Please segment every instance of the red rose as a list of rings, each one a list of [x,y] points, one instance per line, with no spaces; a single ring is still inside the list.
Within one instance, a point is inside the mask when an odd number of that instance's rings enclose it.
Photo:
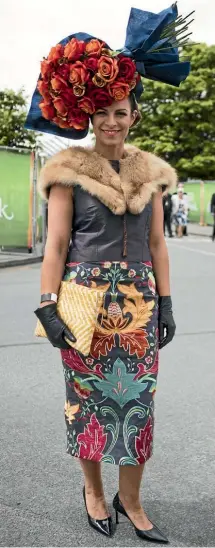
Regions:
[[[130,92],[129,85],[126,83],[118,80],[108,85],[108,90],[112,98],[116,101],[121,101],[127,97],[128,97]]]
[[[84,63],[86,67],[86,68],[94,73],[96,73],[98,68],[98,59],[94,57],[89,57],[85,59]]]
[[[135,62],[131,59],[127,57],[120,57],[119,62],[118,60],[119,72],[119,78],[125,79],[127,81],[125,82],[131,81],[135,78],[134,77],[136,71],[136,67]]]
[[[40,94],[42,95],[46,102],[49,102],[51,98],[49,91],[49,84],[43,80],[39,80],[38,83],[37,88]]]
[[[94,56],[99,57],[101,53],[102,48],[104,47],[105,43],[100,41],[97,39],[91,39],[86,45],[86,54],[89,56]]]
[[[52,104],[49,102],[42,101],[39,105],[40,108],[42,112],[43,117],[48,120],[52,120],[55,116],[55,110]]]
[[[118,63],[117,59],[103,55],[99,58],[98,65],[98,75],[107,82],[111,83],[115,80],[117,75],[118,75],[119,70]]]
[[[76,38],[72,38],[65,47],[64,50],[64,56],[71,60],[75,61],[79,59],[81,55],[85,52],[85,42],[83,41],[77,40]]]
[[[80,108],[85,112],[90,115],[92,115],[95,111],[95,107],[91,99],[87,97],[85,97],[78,101],[79,108]]]
[[[49,53],[48,57],[48,61],[52,61],[54,62],[63,57],[64,55],[64,47],[60,44],[58,44],[54,47],[52,47]]]
[[[54,68],[53,63],[46,60],[43,60],[41,63],[41,72],[42,78],[43,78],[47,80],[50,76]]]
[[[79,108],[71,108],[68,117],[68,122],[69,120],[70,127],[74,127],[76,129],[84,129],[88,127],[89,121],[89,115]]]
[[[72,64],[70,68],[70,72],[69,81],[74,85],[80,85],[84,84],[88,81],[89,77],[89,74],[85,66],[82,62],[78,61],[76,63]]]
[[[67,82],[60,76],[59,76],[54,73],[53,76],[53,77],[51,80],[51,85],[53,90],[57,92],[60,92],[66,89],[68,86]]]
[[[94,87],[89,87],[88,94],[88,95],[94,104],[97,111],[100,108],[110,106],[113,100],[107,90],[103,88],[97,88],[93,86]]]
[[[77,105],[77,98],[75,97],[72,89],[68,87],[69,88],[67,88],[61,92],[60,96],[64,102],[64,104],[68,107],[73,107]]]
[[[67,114],[68,110],[62,99],[63,98],[58,97],[53,100],[53,102],[54,106],[59,114],[63,117],[65,117]]]
[[[63,64],[58,66],[56,70],[56,74],[63,78],[63,79],[67,81],[69,78],[70,69],[70,65],[65,63]]]

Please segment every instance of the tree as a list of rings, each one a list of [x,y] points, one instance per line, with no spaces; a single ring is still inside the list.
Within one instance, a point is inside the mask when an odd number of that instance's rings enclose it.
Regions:
[[[140,108],[142,116],[142,120],[132,131],[130,135],[130,141],[144,150],[150,151],[162,157],[177,169],[180,179],[190,178],[211,179],[215,178],[215,46],[209,46],[202,43],[187,46],[183,52],[191,61],[191,73],[185,82],[178,88],[145,79],[144,84],[145,90],[142,96]]]
[[[0,91],[0,145],[3,146],[26,148],[34,149],[36,141],[36,134],[23,128],[27,113],[27,103],[23,89],[17,92],[5,89],[6,90]]]

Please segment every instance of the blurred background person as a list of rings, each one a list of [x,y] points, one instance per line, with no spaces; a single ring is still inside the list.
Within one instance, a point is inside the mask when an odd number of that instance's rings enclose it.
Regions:
[[[175,225],[176,233],[177,236],[177,226],[178,226],[175,219],[175,215],[178,209],[178,198],[179,192],[182,192],[185,205],[185,211],[186,215],[184,219],[184,223],[185,223],[182,228],[182,231],[184,236],[188,236],[188,217],[189,211],[188,200],[188,196],[187,192],[184,191],[184,187],[183,183],[179,183],[177,187],[177,191],[172,194],[172,223],[176,224]]]
[[[167,193],[163,198],[163,202],[164,222],[164,234],[165,236],[166,228],[167,227],[169,237],[171,238],[173,237],[171,224],[172,212],[172,205],[173,207],[172,201],[172,197],[170,193]]]
[[[179,186],[177,195],[174,199],[174,213],[173,218],[175,225],[176,229],[176,233],[178,237],[183,237],[183,229],[187,224],[187,216],[188,210],[186,197],[185,199],[184,196],[183,191]]]

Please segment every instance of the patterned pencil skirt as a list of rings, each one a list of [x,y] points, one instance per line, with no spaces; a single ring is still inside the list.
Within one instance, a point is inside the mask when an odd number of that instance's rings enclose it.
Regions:
[[[73,349],[61,351],[66,387],[65,415],[67,434],[67,452],[78,458],[121,465],[138,465],[148,460],[152,454],[154,417],[154,398],[156,387],[158,368],[158,297],[151,263],[105,262],[107,263],[68,263],[64,280],[90,287],[101,287],[105,292],[104,306],[98,317],[91,346],[90,354],[86,357]]]

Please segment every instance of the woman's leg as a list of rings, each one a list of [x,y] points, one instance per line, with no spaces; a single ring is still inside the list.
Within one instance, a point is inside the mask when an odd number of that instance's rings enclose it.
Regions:
[[[80,458],[80,462],[84,475],[85,492],[86,498],[87,509],[91,517],[99,520],[108,518],[109,514],[105,500],[102,481],[101,472],[101,464],[97,462],[81,459]]]
[[[129,517],[138,529],[147,530],[152,529],[152,524],[148,519],[141,505],[140,498],[140,489],[141,481],[143,473],[144,465],[138,465],[134,466],[130,465],[124,465],[119,467],[119,496],[120,500],[124,507]]]
[[[180,237],[180,239],[183,235],[183,228],[182,224],[179,224],[178,229],[178,237]]]

